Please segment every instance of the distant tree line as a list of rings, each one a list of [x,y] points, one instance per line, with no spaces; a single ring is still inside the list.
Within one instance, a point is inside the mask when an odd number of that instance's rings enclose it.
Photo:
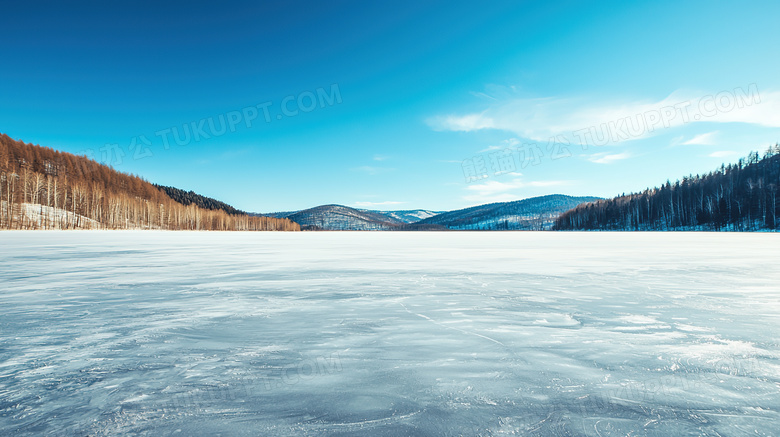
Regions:
[[[780,185],[780,145],[775,145],[767,150],[762,158],[756,151],[736,164],[725,166],[704,176],[692,175],[674,183],[668,182],[659,188],[648,189],[640,193],[624,195],[608,200],[603,200],[580,205],[560,216],[554,226],[554,230],[713,230],[739,231],[778,230],[778,197]]]
[[[74,229],[78,228],[121,229],[216,230],[300,230],[298,224],[286,219],[266,217],[253,217],[243,214],[230,214],[222,209],[209,210],[193,202],[186,205],[171,198],[162,190],[137,176],[122,173],[84,157],[14,140],[0,133],[0,229]]]

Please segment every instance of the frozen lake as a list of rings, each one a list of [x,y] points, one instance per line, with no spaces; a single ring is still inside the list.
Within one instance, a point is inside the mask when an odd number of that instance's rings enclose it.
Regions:
[[[0,232],[0,435],[270,435],[334,435],[777,436],[780,422],[780,234],[647,233],[228,233],[75,231],[71,232]]]

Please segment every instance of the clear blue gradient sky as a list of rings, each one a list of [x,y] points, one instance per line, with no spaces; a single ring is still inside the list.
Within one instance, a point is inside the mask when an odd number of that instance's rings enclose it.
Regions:
[[[301,209],[327,203],[382,209],[454,209],[483,203],[555,193],[611,196],[710,170],[780,140],[780,33],[777,28],[780,3],[771,1],[541,2],[362,1],[222,2],[76,2],[65,4],[32,2],[3,2],[0,32],[0,131],[14,138],[88,156],[149,180],[215,197],[244,210],[263,212]],[[309,105],[318,92],[332,99]],[[543,152],[533,161],[518,150]],[[231,115],[235,128],[219,132]],[[625,120],[643,123],[629,133]],[[497,150],[509,155],[499,166]],[[174,127],[182,140],[177,144],[171,137]],[[192,129],[204,129],[196,141]]]

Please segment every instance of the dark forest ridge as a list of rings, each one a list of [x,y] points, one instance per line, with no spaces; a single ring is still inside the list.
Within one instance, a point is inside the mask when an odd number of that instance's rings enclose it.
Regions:
[[[184,205],[189,205],[193,204],[201,208],[209,210],[221,210],[231,215],[247,215],[248,213],[237,209],[221,201],[206,196],[200,195],[192,191],[187,191],[173,187],[152,184],[174,200]],[[252,214],[258,216],[263,215]]]

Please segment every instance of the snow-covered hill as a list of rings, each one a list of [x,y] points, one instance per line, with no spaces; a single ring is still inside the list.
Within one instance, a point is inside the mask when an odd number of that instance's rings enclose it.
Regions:
[[[391,230],[405,223],[395,218],[369,211],[359,210],[341,205],[324,205],[300,211],[273,213],[268,215],[281,218],[287,218],[300,224],[303,229],[344,230]]]
[[[362,210],[369,212],[383,215],[401,222],[410,224],[415,223],[427,218],[432,217],[441,213],[441,211],[435,211],[420,209],[414,210],[381,211],[374,210],[372,211],[366,210]]]
[[[580,204],[597,200],[597,197],[575,197],[563,195],[549,195],[510,202],[494,203],[443,213],[420,221],[419,224],[433,224],[445,226],[450,229],[469,230],[541,230],[550,229],[558,216]]]

